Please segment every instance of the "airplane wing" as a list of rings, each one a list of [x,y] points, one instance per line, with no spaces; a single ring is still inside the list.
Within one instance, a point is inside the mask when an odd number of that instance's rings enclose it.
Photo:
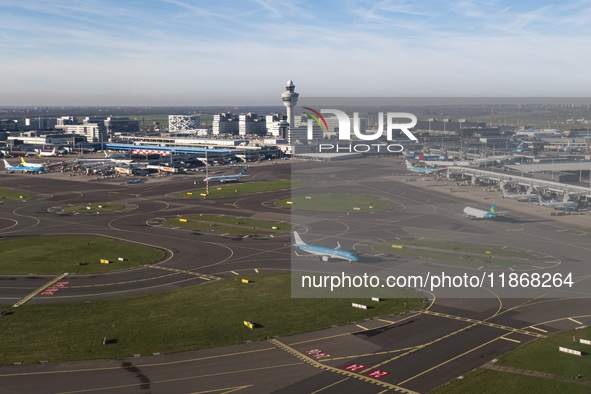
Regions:
[[[298,252],[296,251],[293,252],[297,255],[295,256],[302,257],[316,257],[314,258],[322,257],[322,256],[311,254],[298,254]]]

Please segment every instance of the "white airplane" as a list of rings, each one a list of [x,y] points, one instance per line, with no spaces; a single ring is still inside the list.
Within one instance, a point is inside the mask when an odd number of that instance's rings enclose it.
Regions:
[[[519,201],[529,201],[533,199],[537,199],[538,198],[538,194],[534,193],[516,194],[511,194],[507,192],[505,188],[502,185],[501,188],[503,194],[503,198],[515,199]]]
[[[222,183],[228,182],[231,181],[236,181],[241,178],[245,176],[247,166],[244,166],[244,167],[240,173],[236,175],[227,175],[215,176],[209,177],[204,179],[205,182],[209,182],[218,181]]]
[[[546,201],[540,196],[542,195],[537,195],[538,199],[538,203],[540,206],[544,206],[551,207],[557,209],[572,210],[576,210],[578,209],[578,205],[576,202],[572,201]]]
[[[39,150],[38,155],[40,157],[50,157],[57,156],[59,155],[55,147],[54,147],[52,151],[49,151]]]
[[[34,167],[22,165],[23,166],[12,166],[5,160],[3,160],[5,168],[8,171],[21,171],[25,173],[39,173],[44,171],[45,170],[41,167]]]
[[[333,249],[324,247],[309,245],[302,241],[298,233],[294,231],[295,242],[294,246],[302,250],[309,253],[308,255],[300,255],[296,253],[297,256],[304,257],[318,256],[324,261],[328,261],[329,258],[346,260],[350,262],[354,261],[358,261],[358,257],[351,252],[340,250],[341,246],[337,241],[337,247]]]
[[[495,212],[495,204],[493,203],[489,211],[486,211],[479,209],[471,207],[465,207],[463,211],[464,213],[463,217],[465,218],[474,219],[488,219],[496,217]]]
[[[405,160],[406,165],[406,169],[409,171],[414,172],[426,174],[440,173],[446,171],[446,168],[432,168],[416,167],[412,166],[410,162],[407,160]]]

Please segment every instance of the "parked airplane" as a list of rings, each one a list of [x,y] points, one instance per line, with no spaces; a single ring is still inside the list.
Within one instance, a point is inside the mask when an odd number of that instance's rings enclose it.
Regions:
[[[576,202],[572,201],[546,201],[540,196],[542,195],[537,195],[538,199],[538,203],[540,206],[544,206],[551,207],[557,209],[572,210],[576,210],[578,209],[578,205]]]
[[[39,173],[44,171],[45,170],[41,167],[20,166],[12,166],[5,160],[3,160],[4,164],[6,170],[11,171],[21,171],[25,173]]]
[[[354,261],[358,261],[358,257],[351,252],[340,250],[341,246],[337,241],[337,247],[333,249],[324,247],[309,245],[302,241],[298,233],[294,231],[295,244],[293,245],[299,248],[303,251],[311,253],[307,255],[300,255],[296,253],[297,256],[301,256],[305,257],[316,256],[320,257],[324,261],[328,261],[329,258],[340,259],[346,260],[350,262]]]
[[[509,148],[496,148],[495,150],[501,151],[518,152],[522,152],[525,150],[527,150],[527,148],[525,148],[525,141],[521,141],[519,145],[517,147]]]
[[[23,167],[39,168],[42,171],[46,170],[47,168],[45,165],[37,163],[28,163],[23,159],[25,158],[21,157],[21,162]]]
[[[508,193],[504,187],[501,187],[502,192],[503,194],[503,198],[515,199],[519,201],[529,201],[533,199],[537,199],[538,198],[538,194],[533,193],[517,194],[512,194]]]
[[[128,162],[132,160],[130,160],[131,153],[110,153],[110,154],[104,151],[103,151],[105,158],[110,159],[127,159],[129,160],[118,160],[121,161],[126,161]]]
[[[231,181],[236,181],[244,176],[245,176],[246,171],[247,167],[245,165],[244,167],[240,173],[236,175],[227,175],[215,176],[209,177],[204,179],[205,182],[219,181],[219,182],[223,183]]]
[[[465,218],[474,219],[488,219],[496,217],[495,212],[495,204],[493,203],[489,211],[485,211],[480,209],[469,207],[465,207],[463,211],[464,213],[463,217]]]
[[[413,167],[409,161],[405,160],[406,165],[406,169],[409,171],[421,173],[425,174],[429,174],[438,173],[446,171],[446,169],[444,168],[431,168],[417,167]]]
[[[38,152],[38,156],[41,157],[49,157],[58,156],[59,154],[56,149],[55,146],[52,151],[48,151],[40,150]]]

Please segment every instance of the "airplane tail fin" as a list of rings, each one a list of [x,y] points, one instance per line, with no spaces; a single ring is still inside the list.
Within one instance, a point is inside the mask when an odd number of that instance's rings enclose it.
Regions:
[[[21,162],[23,166],[26,166],[26,164],[23,157],[21,157]]]
[[[405,160],[407,170],[408,169],[410,169],[412,167],[409,161],[407,160]]]
[[[509,194],[508,193],[504,187],[501,187],[502,193],[504,198],[508,197]]]
[[[293,234],[295,239],[295,243],[298,244],[306,245],[301,238],[297,232],[298,231],[294,231]]]
[[[570,154],[571,148],[571,147],[569,144],[564,150],[564,154],[566,155]]]
[[[10,164],[5,160],[3,160],[5,168],[11,167],[10,166]]]
[[[422,154],[419,154],[419,157],[421,161],[425,161],[425,157],[424,154],[420,153]]]
[[[247,166],[244,166],[241,172],[240,173],[241,175],[245,175],[246,173]]]
[[[494,215],[495,208],[495,204],[493,203],[491,207],[489,212]]]

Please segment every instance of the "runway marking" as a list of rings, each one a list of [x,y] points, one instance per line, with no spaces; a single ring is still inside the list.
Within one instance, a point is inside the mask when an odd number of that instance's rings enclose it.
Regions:
[[[252,385],[240,386],[232,387],[217,389],[202,391],[190,393],[193,394],[202,394],[218,392],[223,391],[224,394],[226,393],[230,393],[241,390],[247,388],[254,386],[251,384]]]
[[[499,329],[515,333],[519,333],[538,338],[543,338],[544,336],[538,333],[529,331],[522,329],[510,327],[498,324],[485,321],[456,316],[451,315],[437,312],[429,311],[424,310],[419,313],[421,313],[438,316],[461,321],[482,325]]]
[[[369,329],[362,326],[358,324],[356,324],[356,326],[366,331],[369,330]]]
[[[487,345],[493,342],[502,337],[502,336],[493,339],[485,343],[471,349],[459,355],[452,358],[433,367],[418,374],[399,383],[398,384],[400,385],[406,383],[410,381],[441,366],[446,364],[459,358],[471,352]]]
[[[541,331],[542,332],[546,333],[549,331],[533,326],[529,326],[529,328],[530,328]]]
[[[313,394],[318,393],[322,391],[338,384],[345,381],[350,379],[350,377],[348,377],[333,383],[320,389],[315,391],[310,394]]]
[[[391,324],[392,324],[396,323],[388,320],[387,320],[379,318],[377,320]]]
[[[258,273],[259,273],[259,270],[255,268],[255,272]]]
[[[159,381],[155,381],[148,383],[151,385],[165,383],[175,382],[179,381],[203,378],[238,373],[243,373],[276,368],[287,367],[298,365],[302,365],[302,362],[288,364],[278,365],[265,367],[255,368],[233,371],[224,372],[208,374],[204,375],[179,378],[169,379]],[[79,390],[57,393],[60,394],[70,394],[88,392],[95,391],[99,391],[123,388],[142,386],[147,384],[145,383],[141,382],[132,384],[116,386],[88,389]]]
[[[583,323],[572,318],[568,318],[568,320],[572,320],[571,321],[576,323],[582,325]]]
[[[267,348],[233,353],[202,357],[191,359],[158,363],[148,364],[134,365],[135,367],[142,368],[165,366],[188,363],[224,357],[235,356],[266,351],[275,350],[275,347],[271,347]],[[30,376],[35,375],[48,375],[68,373],[91,372],[107,371],[110,370],[126,369],[128,367],[118,366],[113,367],[93,368],[85,369],[63,370],[15,373],[0,375],[0,377]]]
[[[222,279],[219,277],[211,275],[203,274],[196,272],[184,270],[169,267],[155,266],[151,265],[147,267],[149,267],[162,270],[171,271],[173,272],[186,274],[196,276],[200,278],[208,281],[213,280],[217,280]]]
[[[500,337],[500,339],[501,339],[514,342],[516,343],[520,343],[522,342],[514,339],[508,338],[504,336]]]
[[[330,336],[317,338],[303,341],[292,343],[289,346],[299,345],[300,344],[318,341],[334,338],[349,335],[355,332],[355,331],[351,332],[348,332],[340,334],[332,335]],[[421,313],[416,313],[408,316],[395,322],[385,321],[389,323],[388,325],[392,324],[396,324],[415,317],[419,315]],[[375,327],[374,329],[378,329],[385,326]],[[379,319],[380,320],[384,321],[385,320]]]
[[[285,344],[275,339],[270,339],[269,342],[302,360],[314,367],[343,375],[374,384],[400,392],[411,394],[419,394],[415,392],[396,385],[380,381],[376,379],[365,376],[345,370],[321,364],[317,361],[305,355]]]
[[[46,283],[18,301],[14,304],[13,303],[13,307],[17,307],[24,304],[38,294],[42,292],[48,288],[68,275],[68,273],[64,273],[52,279],[48,282]]]
[[[233,272],[233,274],[238,276],[239,274],[238,273],[234,271],[230,271],[232,274]]]
[[[364,354],[350,355],[349,356],[337,357],[328,358],[321,361],[322,362],[326,362],[330,361],[347,359],[365,357],[379,355],[389,354],[406,351],[412,350],[417,348],[417,345],[412,347],[405,348],[393,350],[380,352],[376,352]]]

